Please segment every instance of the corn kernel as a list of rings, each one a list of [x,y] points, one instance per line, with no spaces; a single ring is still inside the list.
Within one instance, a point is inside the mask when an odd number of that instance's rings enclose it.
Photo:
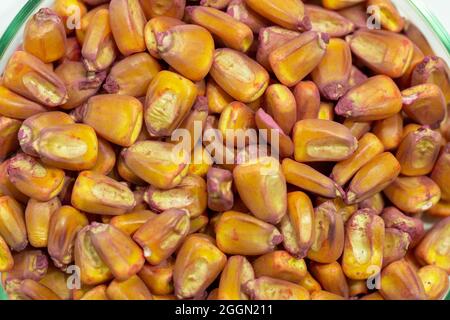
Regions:
[[[8,159],[1,163],[0,164],[0,196],[10,196],[15,199],[19,202],[21,203],[25,203],[28,201],[28,197],[19,191],[11,182],[8,175],[7,170],[10,160]]]
[[[377,193],[371,197],[364,200],[358,204],[358,208],[361,209],[371,209],[375,214],[380,215],[382,212],[385,206],[385,202],[383,196],[381,192],[380,192],[378,193]]]
[[[107,287],[106,285],[99,285],[95,287],[86,292],[80,299],[81,300],[109,300],[109,299],[106,293]]]
[[[270,22],[255,12],[247,5],[245,0],[204,0],[207,2],[213,2],[226,4],[224,3],[228,2],[227,11],[226,9],[227,14],[237,20],[246,25],[256,34],[260,33],[261,29],[271,24]],[[216,4],[215,6],[218,10],[218,9]]]
[[[304,259],[292,257],[287,251],[279,250],[262,255],[252,262],[252,265],[255,273],[255,277],[258,278],[265,276],[297,283],[306,275],[307,269]]]
[[[11,153],[15,151],[19,148],[18,133],[21,126],[22,122],[18,120],[0,116],[0,160],[2,160],[8,156]]]
[[[61,19],[67,35],[71,34],[76,27],[73,20],[73,15],[79,15],[80,18],[82,18],[86,15],[87,11],[86,5],[82,1],[78,0],[55,0],[52,8],[54,11]]]
[[[312,28],[311,29],[312,31],[328,33],[330,37],[342,37],[354,31],[355,25],[351,21],[337,13],[320,7],[315,5],[305,5],[305,10],[308,16],[311,21]]]
[[[392,0],[368,0],[367,6],[375,6],[379,10],[380,20],[381,26],[385,29],[394,32],[400,32],[404,29],[405,23],[404,19],[400,14],[397,9],[391,1]]]
[[[232,186],[233,177],[231,172],[227,170],[216,168],[209,168],[207,175],[207,180],[208,208],[212,210],[222,212],[230,210],[233,206],[234,202],[234,197],[233,193]]]
[[[12,250],[21,251],[27,246],[28,242],[25,223],[24,217],[24,213],[22,207],[16,200],[9,196],[2,196],[0,199],[0,234]]]
[[[440,155],[432,172],[431,177],[436,184],[440,187],[441,191],[441,196],[442,200],[446,201],[450,201],[450,183],[446,177],[448,177],[448,173],[450,169],[450,144],[447,144],[443,149]]]
[[[386,226],[385,233],[385,237],[383,251],[383,266],[386,266],[393,262],[404,258],[411,244],[411,238],[409,234],[398,229],[389,227]]]
[[[306,289],[299,285],[283,280],[276,279],[269,277],[264,276],[257,279],[248,281],[244,286],[244,292],[249,296],[251,300],[310,300],[310,294]]]
[[[403,134],[403,119],[402,114],[398,113],[383,120],[376,121],[373,128],[373,132],[380,140],[383,144],[386,151],[394,149],[398,147],[402,140]]]
[[[307,271],[306,275],[302,278],[298,284],[306,289],[307,289],[310,294],[314,294],[313,293],[321,290],[321,286],[317,280],[311,275],[309,271]]]
[[[218,124],[218,128],[221,132],[224,139],[224,143],[227,144],[232,143],[232,146],[239,145],[240,136],[240,132],[244,132],[249,129],[253,129],[256,127],[255,120],[255,115],[252,110],[243,103],[239,102],[233,102],[224,108],[220,116]],[[245,143],[248,144],[250,138],[246,137]]]
[[[49,267],[45,276],[38,282],[51,290],[56,294],[63,300],[69,300],[71,293],[68,287],[67,282],[68,284],[69,275],[59,269],[55,267]]]
[[[41,113],[46,111],[46,108],[45,108],[39,104],[25,98],[15,93],[4,86],[0,84],[0,115],[7,117],[18,119],[26,119],[36,114]]]
[[[118,279],[113,280],[108,286],[106,290],[107,297],[112,300],[153,300],[152,295],[148,288],[139,276],[134,275],[129,278],[120,282]]]
[[[135,210],[131,212],[126,214],[113,217],[109,223],[116,228],[127,234],[131,236],[134,233],[151,218],[155,217],[157,215],[153,212],[148,210]]]
[[[351,1],[345,1],[347,5],[351,5],[340,9],[336,9],[330,8],[333,10],[337,10],[337,13],[349,20],[354,24],[356,28],[367,28],[367,15],[366,4],[364,0],[359,1],[359,0],[354,1],[350,0]],[[331,1],[336,2],[336,0],[326,0],[326,3],[331,3]],[[342,0],[338,0],[339,3],[344,3]],[[326,5],[324,2],[324,8]]]
[[[14,262],[13,257],[7,243],[6,242],[0,234],[0,272],[6,272],[10,271],[13,267],[14,266]]]
[[[354,121],[348,118],[344,120],[343,125],[348,128],[354,137],[359,140],[360,139],[367,133],[371,131],[372,126],[372,122],[366,122]]]
[[[62,300],[59,296],[51,290],[45,286],[31,279],[26,279],[21,282],[20,286],[20,290],[23,295],[32,300]]]
[[[249,281],[253,280],[255,276],[252,266],[247,259],[243,256],[231,256],[228,260],[222,273],[220,279],[219,287],[217,293],[217,300],[248,300],[247,295],[243,291],[243,286]]]
[[[221,113],[225,107],[229,105],[234,99],[229,95],[210,77],[207,81],[206,92],[207,102],[210,113]]]
[[[46,254],[39,250],[25,250],[21,252],[13,255],[14,265],[12,269],[7,272],[2,273],[2,284],[7,284],[16,280],[33,279],[31,280],[39,281],[47,274],[48,266],[48,262]]]
[[[341,296],[327,291],[321,290],[320,291],[316,291],[311,293],[311,300],[344,300],[346,299]]]
[[[155,266],[145,264],[141,270],[138,274],[141,279],[146,285],[153,294],[160,295],[168,295],[172,294],[174,289],[173,282],[173,277],[174,263],[172,259],[169,259]]]
[[[337,10],[354,6],[361,2],[364,2],[364,0],[322,0],[322,5],[326,8],[332,10]]]
[[[310,81],[301,81],[295,86],[293,91],[297,107],[297,121],[301,120],[310,119],[319,119],[320,103],[320,94],[319,90],[317,86],[314,82]]]
[[[418,272],[418,275],[421,280],[425,290],[425,293],[430,300],[441,300],[445,295],[448,291],[449,287],[449,283],[448,274],[442,269],[433,265],[429,265],[421,268]]]
[[[292,129],[295,124],[297,117],[297,106],[295,97],[288,87],[280,84],[273,84],[268,87],[264,95],[266,107],[267,112],[280,127],[286,135],[289,135]]]
[[[165,16],[160,16],[153,18],[146,23],[144,30],[144,36],[147,49],[152,56],[157,59],[161,58],[159,54],[156,38],[156,33],[162,33],[168,31],[171,27],[184,24],[184,22],[178,19]]]
[[[37,200],[31,199],[28,201],[25,212],[25,219],[27,231],[28,238],[31,245],[36,248],[42,248],[47,247],[48,243],[48,235],[49,231],[50,219],[54,212],[61,207],[60,199],[56,197],[50,200],[42,202]]]
[[[322,288],[326,291],[340,296],[347,299],[349,296],[349,288],[346,277],[340,264],[336,261],[328,264],[321,264],[313,262],[310,266],[309,270],[312,274],[319,282]]]
[[[145,14],[148,19],[161,16],[167,17],[171,17],[179,19],[183,18],[183,15],[185,7],[186,0],[140,0],[140,3]]]

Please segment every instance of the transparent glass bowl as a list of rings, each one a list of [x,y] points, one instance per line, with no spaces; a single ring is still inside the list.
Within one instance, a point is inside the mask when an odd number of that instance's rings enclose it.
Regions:
[[[392,0],[404,17],[415,24],[422,32],[429,42],[435,53],[442,58],[450,65],[450,37],[449,33],[435,16],[428,8],[424,0]],[[0,73],[2,73],[9,58],[12,54],[22,43],[24,26],[29,17],[43,7],[50,7],[54,0],[29,0],[20,10],[8,27],[0,39]],[[7,298],[0,284],[0,300],[4,300]],[[450,300],[450,291],[445,298],[445,300]]]

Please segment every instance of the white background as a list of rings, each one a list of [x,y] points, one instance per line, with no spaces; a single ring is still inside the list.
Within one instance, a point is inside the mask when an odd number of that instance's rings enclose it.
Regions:
[[[6,28],[22,6],[28,1],[26,0],[1,0],[0,7],[0,34],[3,34]],[[449,16],[450,8],[450,0],[423,0],[431,10],[440,20],[443,25],[450,31],[450,20]]]

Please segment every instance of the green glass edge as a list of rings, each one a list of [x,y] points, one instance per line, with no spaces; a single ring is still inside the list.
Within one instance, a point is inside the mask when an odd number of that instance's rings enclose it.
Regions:
[[[0,39],[0,59],[2,59],[8,47],[20,28],[26,20],[42,1],[43,0],[29,0],[12,21]],[[425,4],[420,1],[414,0],[407,0],[418,13],[420,15],[425,19],[429,25],[436,33],[450,54],[450,35],[434,14],[431,13]],[[0,300],[6,300],[7,296],[0,284]],[[450,300],[450,291],[445,298],[445,300]]]

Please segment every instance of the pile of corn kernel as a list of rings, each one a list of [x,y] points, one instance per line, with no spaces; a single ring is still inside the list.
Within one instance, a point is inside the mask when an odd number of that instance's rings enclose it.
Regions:
[[[390,0],[333,0],[311,1],[289,0],[56,0],[52,8],[41,9],[27,21],[22,46],[10,57],[0,82],[0,280],[10,299],[254,299],[324,300],[329,299],[442,299],[449,289],[450,259],[450,142],[450,120],[446,117],[450,94],[449,70],[443,58],[437,57],[418,28],[403,19]],[[267,154],[251,159],[245,156],[249,143],[239,150],[230,146],[230,131],[265,129],[278,136],[277,157]],[[201,135],[190,135],[190,149],[196,161],[174,159],[173,133],[181,128],[192,134],[197,122],[223,139],[223,148],[211,152]],[[367,7],[379,9],[379,28],[368,27]],[[219,160],[226,154],[236,161],[229,164]],[[427,232],[424,223],[432,217],[435,223]]]

